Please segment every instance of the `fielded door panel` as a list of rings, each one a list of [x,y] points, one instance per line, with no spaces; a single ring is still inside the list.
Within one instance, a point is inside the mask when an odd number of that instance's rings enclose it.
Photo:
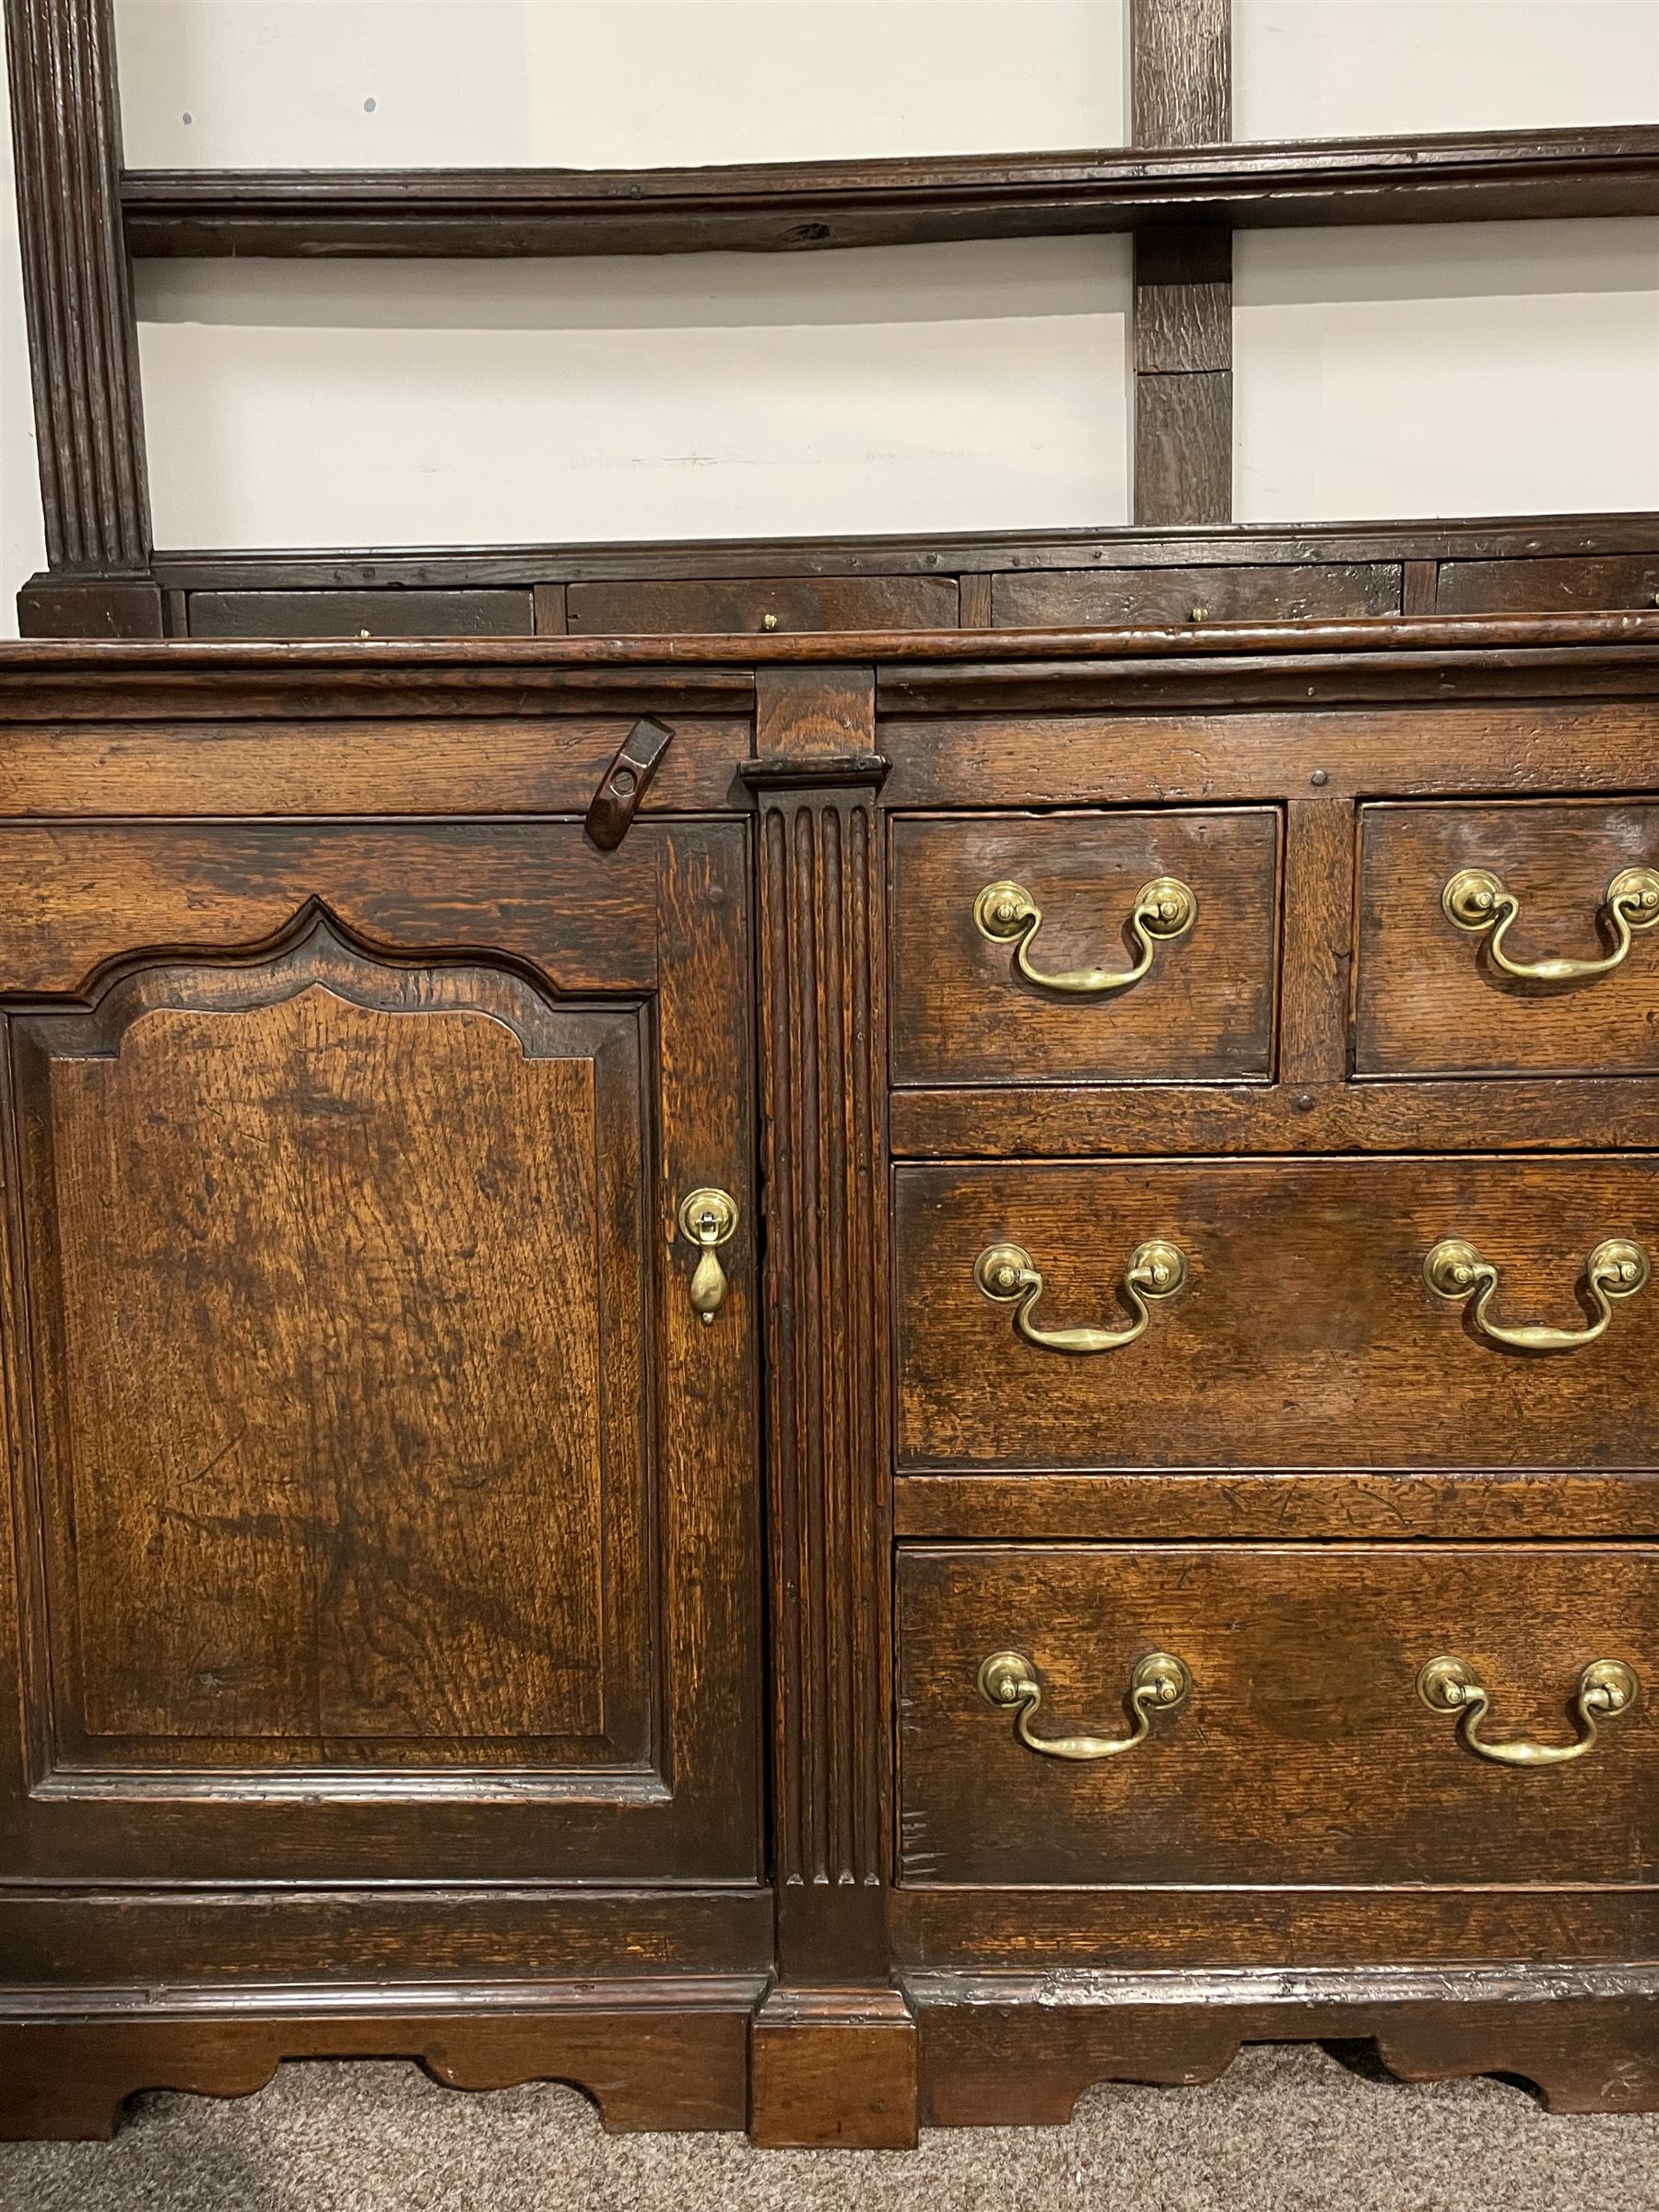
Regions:
[[[0,991],[5,1000],[7,1440],[14,1478],[4,1655],[18,1679],[0,1809],[0,1871],[41,1878],[755,1878],[759,1829],[752,1154],[746,833],[743,825],[637,826],[619,853],[599,855],[572,823],[485,825],[159,824],[0,829]],[[675,1228],[681,1195],[700,1185],[732,1192],[741,1220],[720,1254],[730,1289],[706,1324],[689,1300],[698,1254]]]

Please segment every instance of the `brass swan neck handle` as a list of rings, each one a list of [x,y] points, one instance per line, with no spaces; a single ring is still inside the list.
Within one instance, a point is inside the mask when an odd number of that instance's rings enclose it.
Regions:
[[[1018,883],[1002,879],[984,887],[976,897],[972,914],[980,933],[991,942],[1015,944],[1017,968],[1028,982],[1052,991],[1078,995],[1100,995],[1123,991],[1140,982],[1149,972],[1158,944],[1181,938],[1193,927],[1198,912],[1195,893],[1182,880],[1163,876],[1145,883],[1136,894],[1128,924],[1139,951],[1132,967],[1115,971],[1097,968],[1056,972],[1039,971],[1030,959],[1030,947],[1042,924],[1042,913],[1030,892]]]
[[[1612,1317],[1612,1300],[1632,1297],[1641,1290],[1651,1278],[1651,1262],[1645,1248],[1629,1239],[1606,1239],[1592,1251],[1586,1263],[1585,1277],[1598,1317],[1585,1328],[1574,1331],[1551,1326],[1502,1324],[1491,1319],[1488,1310],[1498,1287],[1498,1271],[1471,1242],[1452,1237],[1436,1243],[1425,1258],[1423,1276],[1432,1293],[1450,1301],[1473,1300],[1469,1314],[1475,1329],[1492,1344],[1526,1353],[1540,1354],[1572,1351],[1593,1344],[1604,1335]]]
[[[1598,977],[1620,966],[1630,950],[1633,932],[1659,924],[1659,869],[1636,865],[1618,872],[1608,886],[1601,912],[1607,915],[1616,939],[1613,951],[1597,959],[1557,958],[1530,962],[1512,961],[1506,949],[1508,935],[1520,915],[1520,902],[1493,871],[1467,867],[1455,873],[1443,886],[1440,903],[1446,917],[1455,927],[1475,934],[1491,933],[1488,949],[1492,962],[1504,974],[1521,980],[1559,982]]]
[[[1133,1724],[1128,1735],[1112,1737],[1087,1735],[1044,1738],[1032,1734],[1031,1722],[1041,1701],[1042,1688],[1034,1665],[1021,1653],[1006,1650],[990,1655],[980,1666],[977,1680],[981,1694],[994,1709],[1014,1712],[1016,1735],[1026,1747],[1043,1756],[1074,1761],[1092,1761],[1124,1754],[1147,1738],[1153,1712],[1172,1710],[1183,1701],[1192,1688],[1191,1672],[1178,1656],[1159,1651],[1143,1656],[1132,1670],[1127,1701]]]
[[[1420,1700],[1433,1712],[1457,1715],[1457,1734],[1465,1746],[1485,1759],[1511,1767],[1534,1768],[1563,1764],[1586,1756],[1597,1743],[1598,1721],[1618,1715],[1633,1705],[1641,1686],[1633,1670],[1622,1662],[1604,1659],[1591,1662],[1582,1671],[1574,1701],[1580,1735],[1569,1745],[1548,1745],[1524,1738],[1491,1743],[1478,1734],[1479,1724],[1488,1709],[1489,1695],[1475,1668],[1460,1656],[1445,1655],[1426,1663],[1416,1682]]]
[[[1055,1329],[1039,1328],[1031,1314],[1043,1291],[1043,1277],[1024,1248],[1013,1242],[995,1242],[981,1252],[974,1265],[974,1279],[983,1296],[997,1302],[1016,1302],[1014,1324],[1018,1335],[1034,1347],[1076,1355],[1089,1355],[1116,1350],[1136,1342],[1146,1332],[1151,1317],[1147,1300],[1171,1297],[1183,1287],[1189,1273],[1187,1258],[1179,1247],[1164,1240],[1151,1240],[1135,1248],[1123,1278],[1123,1289],[1136,1317],[1127,1328],[1111,1330],[1084,1325]]]

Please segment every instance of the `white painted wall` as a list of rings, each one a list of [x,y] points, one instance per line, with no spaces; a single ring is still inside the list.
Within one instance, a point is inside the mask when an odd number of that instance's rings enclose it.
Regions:
[[[115,0],[128,159],[135,166],[659,165],[1117,144],[1125,136],[1123,0]]]
[[[143,273],[141,340],[156,528],[164,545],[439,544],[972,528],[1123,520],[1126,515],[1126,241],[1082,239],[786,255],[724,255],[471,264],[155,264]]]
[[[142,347],[159,539],[167,544],[325,545],[1112,524],[1127,515],[1124,340],[1128,258],[1120,241],[1056,241],[851,253],[491,265],[159,264],[141,274]],[[1112,144],[1124,136],[1122,0],[117,0],[128,156],[135,165],[668,162]],[[1238,241],[1238,512],[1252,521],[1659,506],[1659,226],[1645,222],[1260,234]],[[1256,136],[1639,120],[1659,117],[1659,0],[1235,0],[1236,129]],[[0,623],[41,553],[13,229],[0,199]]]
[[[1235,238],[1235,515],[1254,522],[1659,508],[1659,218],[1596,222],[1499,224],[1243,233]]]
[[[1651,0],[1233,0],[1233,131],[1239,138],[1272,139],[1546,127],[1659,120],[1659,7]]]

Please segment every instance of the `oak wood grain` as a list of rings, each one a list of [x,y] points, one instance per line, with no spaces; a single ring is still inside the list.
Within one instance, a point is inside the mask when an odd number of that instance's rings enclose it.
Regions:
[[[1591,1308],[1580,1286],[1588,1253],[1606,1236],[1630,1236],[1659,1252],[1659,1159],[1632,1154],[1594,1158],[1506,1158],[904,1167],[896,1171],[895,1251],[900,1466],[905,1469],[1197,1467],[1650,1467],[1659,1463],[1659,1416],[1649,1383],[1659,1303],[1623,1302],[1602,1341],[1562,1357],[1520,1357],[1481,1341],[1462,1308],[1433,1296],[1422,1279],[1423,1257],[1442,1236],[1467,1238],[1500,1269],[1499,1321],[1587,1325]],[[1036,1324],[1126,1326],[1132,1313],[1118,1287],[1132,1251],[1149,1237],[1175,1241],[1190,1260],[1187,1287],[1158,1304],[1140,1341],[1100,1357],[1065,1356],[1021,1341],[1009,1307],[986,1299],[973,1279],[975,1255],[995,1241],[1022,1244],[1045,1278]]]
[[[1229,811],[1112,812],[899,820],[891,830],[893,1077],[897,1085],[1265,1077],[1272,1071],[1279,829],[1277,811],[1262,807]],[[1029,957],[1041,972],[1130,968],[1139,951],[1127,924],[1140,889],[1163,875],[1186,882],[1197,899],[1197,916],[1185,936],[1157,945],[1149,973],[1127,990],[1085,998],[1035,986],[1018,971],[1014,946],[986,939],[973,919],[977,893],[998,880],[1018,881],[1037,902],[1043,918]]]
[[[1603,959],[1614,944],[1602,910],[1613,877],[1633,864],[1659,867],[1659,801],[1634,799],[1614,803],[1570,801],[1520,805],[1368,806],[1360,810],[1360,900],[1354,1067],[1360,1075],[1648,1073],[1659,1066],[1659,933],[1639,932],[1623,963],[1613,972],[1557,985],[1509,978],[1490,960],[1489,938],[1455,927],[1441,910],[1441,888],[1461,868],[1481,866],[1499,876],[1522,910],[1505,939],[1507,958],[1520,965],[1554,957]]]
[[[1416,1695],[1420,1665],[1449,1651],[1475,1664],[1492,1698],[1485,1735],[1571,1744],[1577,1678],[1591,1659],[1621,1658],[1651,1681],[1659,1659],[1653,1553],[1639,1548],[1536,1545],[1460,1547],[904,1547],[900,1558],[901,1792],[905,1883],[1125,1885],[1144,1883],[1650,1883],[1656,1872],[1651,1826],[1659,1739],[1646,1700],[1608,1724],[1590,1758],[1553,1770],[1508,1769],[1479,1759]],[[1194,1687],[1182,1706],[1155,1717],[1147,1741],[1121,1758],[1077,1765],[1034,1755],[978,1691],[975,1674],[985,1655],[1011,1647],[1029,1657],[1044,1687],[1035,1733],[1124,1735],[1129,1672],[1146,1651],[1172,1651],[1188,1665]]]
[[[955,626],[959,612],[959,593],[955,578],[917,576],[615,582],[576,582],[567,589],[568,629],[571,635],[783,631],[852,629],[933,629]]]
[[[1367,563],[1134,569],[1050,570],[1001,573],[994,579],[994,621],[1001,628],[1073,627],[1079,624],[1182,623],[1202,620],[1230,621],[1329,619],[1399,613],[1402,588],[1398,563]]]

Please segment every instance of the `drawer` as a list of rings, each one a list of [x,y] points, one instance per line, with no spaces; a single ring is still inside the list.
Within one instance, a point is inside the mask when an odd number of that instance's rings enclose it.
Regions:
[[[1548,558],[1447,561],[1439,566],[1437,614],[1487,614],[1577,609],[1651,608],[1659,604],[1659,555]]]
[[[959,588],[955,577],[847,577],[571,583],[567,592],[567,629],[571,635],[750,633],[771,629],[785,633],[851,629],[940,629],[955,628],[959,618]]]
[[[1277,808],[1250,807],[899,818],[893,825],[891,848],[892,1073],[897,1085],[1267,1079],[1272,1069],[1279,831]],[[1190,902],[1181,935],[1153,917],[1136,929],[1143,892],[1161,880],[1183,888]],[[1130,984],[1080,991],[1030,979],[1022,963],[1039,977],[1143,974]],[[986,914],[982,897],[999,885],[1018,893],[1006,922]]]
[[[1594,1157],[1212,1160],[900,1167],[894,1175],[899,1453],[905,1469],[1271,1468],[1618,1468],[1659,1466],[1659,1284],[1607,1300],[1605,1332],[1588,1343],[1565,1334],[1594,1326],[1588,1257],[1608,1240],[1631,1240],[1659,1256],[1659,1155]],[[1482,1312],[1486,1329],[1549,1328],[1566,1335],[1555,1353],[1515,1349],[1480,1332],[1480,1291],[1439,1296],[1424,1279],[1428,1254],[1447,1239],[1467,1242],[1497,1271]],[[1158,1241],[1184,1255],[1186,1280],[1163,1296],[1128,1284],[1132,1254]],[[1032,1272],[1015,1299],[981,1289],[982,1255],[1006,1244],[1022,1249]],[[1039,1333],[1143,1331],[1133,1341],[1092,1352],[1030,1342],[1019,1333],[1019,1320]]]
[[[1360,810],[1361,877],[1355,1070],[1363,1075],[1637,1073],[1659,1066],[1659,802],[1571,801],[1369,805]],[[1480,871],[1496,925],[1458,926],[1444,910],[1450,885]],[[1602,964],[1602,971],[1558,978],[1509,975],[1500,961],[1524,968],[1559,960]],[[1611,890],[1620,880],[1629,897],[1618,903],[1635,924],[1625,957],[1608,966],[1619,945]],[[1514,904],[1513,918],[1503,924],[1508,903],[1492,889],[1491,877]]]
[[[1651,1696],[1659,1674],[1659,1553],[1644,1547],[1532,1546],[905,1547],[899,1571],[903,1879],[934,1885],[1646,1883],[1659,1872],[1659,1739]],[[1635,1675],[1633,1701],[1596,1721],[1596,1741],[1573,1761],[1529,1766],[1498,1763],[1471,1747],[1459,1715],[1429,1709],[1418,1688],[1426,1663],[1458,1657],[1488,1698],[1472,1722],[1476,1741],[1567,1747],[1587,1732],[1577,1707],[1584,1669],[1612,1660]],[[1179,1659],[1190,1683],[1178,1705],[1154,1701],[1175,1670],[1147,1667],[1147,1735],[1121,1753],[1085,1760],[1045,1756],[1018,1736],[1117,1738],[1131,1734],[1135,1671],[1158,1653]],[[994,1708],[979,1687],[984,1661],[1006,1652],[1020,1664],[994,1671],[1017,1701]]]
[[[1333,619],[1400,612],[1402,571],[1398,563],[1232,566],[1182,569],[1093,570],[999,573],[994,583],[994,624],[999,628],[1084,627],[1098,624],[1183,624],[1195,621],[1266,621],[1300,618]]]

